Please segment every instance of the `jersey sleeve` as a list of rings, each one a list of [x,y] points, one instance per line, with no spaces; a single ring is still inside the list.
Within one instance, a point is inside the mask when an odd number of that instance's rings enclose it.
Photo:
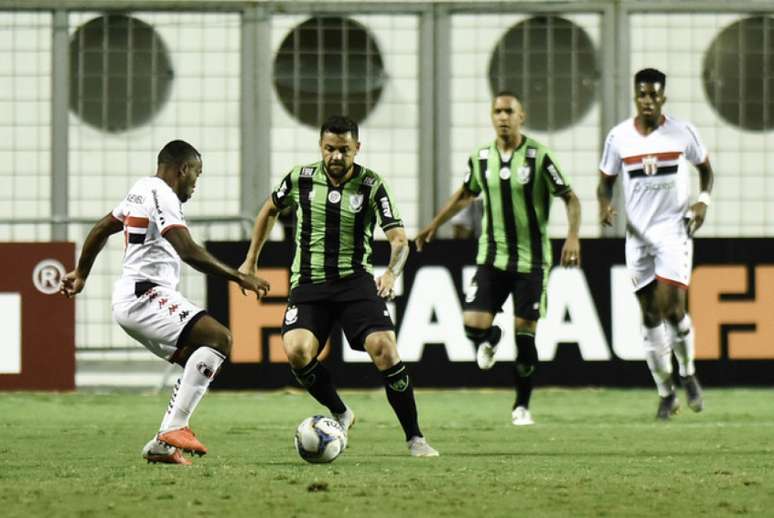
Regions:
[[[180,201],[171,189],[161,190],[157,189],[152,190],[153,203],[152,218],[162,236],[168,231],[174,228],[179,227],[187,228]]]
[[[123,223],[125,222],[126,214],[127,214],[126,207],[126,201],[122,200],[111,212],[112,217],[117,220]]]
[[[688,145],[685,152],[686,159],[694,165],[698,165],[704,163],[707,159],[708,152],[699,136],[697,129],[691,123],[686,123],[685,128],[688,135]]]
[[[283,179],[274,191],[272,192],[271,197],[274,204],[279,210],[283,210],[295,204],[294,188],[295,190],[296,188],[292,179],[292,170]]]
[[[599,167],[600,171],[609,176],[615,176],[620,173],[622,160],[619,150],[617,148],[613,131],[611,130],[606,138],[602,157]]]
[[[546,152],[543,157],[541,168],[541,174],[543,174],[549,186],[550,193],[554,196],[561,196],[572,190],[571,186],[568,178],[562,171],[558,163],[551,153],[547,151]]]
[[[480,194],[481,190],[481,186],[473,171],[473,165],[472,158],[469,158],[468,160],[465,177],[464,178],[463,185],[467,190],[476,195]]]
[[[385,232],[393,228],[399,228],[404,226],[397,209],[393,203],[393,197],[391,191],[382,180],[377,188],[374,196],[373,207],[376,213],[379,224]]]

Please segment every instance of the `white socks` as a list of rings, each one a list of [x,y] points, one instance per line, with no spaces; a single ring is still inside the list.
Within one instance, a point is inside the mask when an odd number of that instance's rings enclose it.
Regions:
[[[650,328],[643,326],[643,336],[646,360],[657,387],[658,392],[661,397],[666,397],[673,393],[671,354],[666,334],[665,325],[662,323],[656,327]]]
[[[692,323],[690,316],[686,313],[683,319],[675,326],[670,323],[666,323],[669,333],[669,341],[672,345],[672,349],[678,362],[679,372],[681,377],[691,376],[695,374],[694,357],[694,333]]]
[[[224,355],[210,347],[200,347],[191,354],[185,366],[183,374],[175,385],[168,409],[162,421],[160,429],[161,432],[187,427],[190,417],[206,391],[209,385],[225,359]]]

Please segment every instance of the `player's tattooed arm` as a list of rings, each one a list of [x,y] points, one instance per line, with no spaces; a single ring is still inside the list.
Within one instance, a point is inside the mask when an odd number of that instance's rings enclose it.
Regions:
[[[239,269],[240,272],[254,274],[257,267],[257,260],[263,247],[275,224],[279,214],[279,208],[275,205],[273,200],[269,197],[260,210],[255,220],[250,246],[245,259]]]
[[[688,233],[691,237],[701,227],[706,217],[706,212],[711,200],[711,194],[714,182],[714,174],[709,158],[702,163],[696,166],[698,170],[700,178],[700,193],[697,200],[691,207],[691,212],[690,219],[688,223]]]
[[[599,205],[599,215],[600,223],[605,226],[612,226],[616,215],[616,211],[612,205],[613,193],[613,187],[617,177],[612,175],[607,175],[600,171],[600,177],[597,189],[597,197]]]
[[[580,266],[581,258],[579,236],[579,230],[581,218],[581,206],[577,196],[571,189],[561,196],[566,206],[568,222],[568,233],[562,249],[561,258],[561,265],[567,267]]]
[[[380,277],[376,279],[377,291],[380,296],[390,300],[395,297],[393,288],[395,280],[402,272],[409,255],[409,246],[407,237],[403,228],[392,228],[387,231],[386,235],[390,243],[391,249],[391,254],[388,266],[384,274]]]
[[[103,248],[110,236],[123,230],[123,223],[117,219],[111,214],[107,214],[94,225],[90,231],[84,243],[76,269],[66,274],[63,278],[60,285],[60,292],[69,298],[78,294],[83,288],[96,258]]]
[[[462,186],[453,194],[442,209],[436,214],[431,223],[419,232],[415,238],[415,243],[417,251],[421,251],[426,243],[431,241],[439,227],[473,202],[477,195],[470,191],[466,186]]]

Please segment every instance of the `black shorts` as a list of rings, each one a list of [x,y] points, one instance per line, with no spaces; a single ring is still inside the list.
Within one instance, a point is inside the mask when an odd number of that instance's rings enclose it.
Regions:
[[[378,296],[374,280],[370,274],[362,273],[341,280],[322,283],[301,285],[292,290],[289,297],[281,331],[283,335],[294,329],[307,329],[314,334],[322,348],[328,339],[334,324],[339,324],[353,349],[363,351],[366,337],[374,331],[394,331],[394,326],[384,299]]]
[[[528,273],[516,273],[504,271],[489,266],[479,265],[470,285],[466,291],[464,310],[469,311],[481,311],[496,314],[502,310],[502,306],[509,295],[513,295],[514,309],[514,315],[525,320],[537,321],[545,312],[545,286],[547,277],[543,271]]]

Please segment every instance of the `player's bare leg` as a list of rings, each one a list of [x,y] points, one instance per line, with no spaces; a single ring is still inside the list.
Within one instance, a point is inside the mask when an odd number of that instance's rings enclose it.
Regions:
[[[178,363],[184,367],[183,375],[177,381],[166,413],[160,427],[157,440],[186,452],[202,455],[207,454],[207,449],[197,438],[189,426],[190,418],[231,350],[231,333],[211,316],[205,315],[194,323],[184,343],[180,344]]]
[[[686,288],[667,283],[659,282],[656,291],[656,298],[662,309],[665,319],[669,341],[678,363],[679,373],[682,383],[686,391],[687,405],[696,412],[703,410],[703,392],[696,375],[694,361],[694,332],[691,319],[686,310]]]
[[[518,426],[533,425],[534,421],[529,410],[529,405],[533,388],[533,380],[538,361],[537,351],[535,343],[536,321],[528,320],[515,316],[515,327],[517,354],[515,365],[515,376],[516,398],[512,412],[512,424]]]
[[[406,368],[398,354],[395,333],[391,331],[376,331],[369,334],[365,340],[365,349],[371,357],[374,364],[383,376],[387,398],[397,417],[404,431],[410,454],[416,457],[434,457],[440,454],[429,445],[420,430],[418,422],[418,416],[412,383]]]
[[[464,311],[463,316],[466,336],[473,342],[476,349],[477,365],[483,370],[488,370],[492,368],[496,361],[494,357],[496,352],[497,347],[502,337],[502,332],[500,328],[492,325],[494,317],[492,313],[480,311]]]

